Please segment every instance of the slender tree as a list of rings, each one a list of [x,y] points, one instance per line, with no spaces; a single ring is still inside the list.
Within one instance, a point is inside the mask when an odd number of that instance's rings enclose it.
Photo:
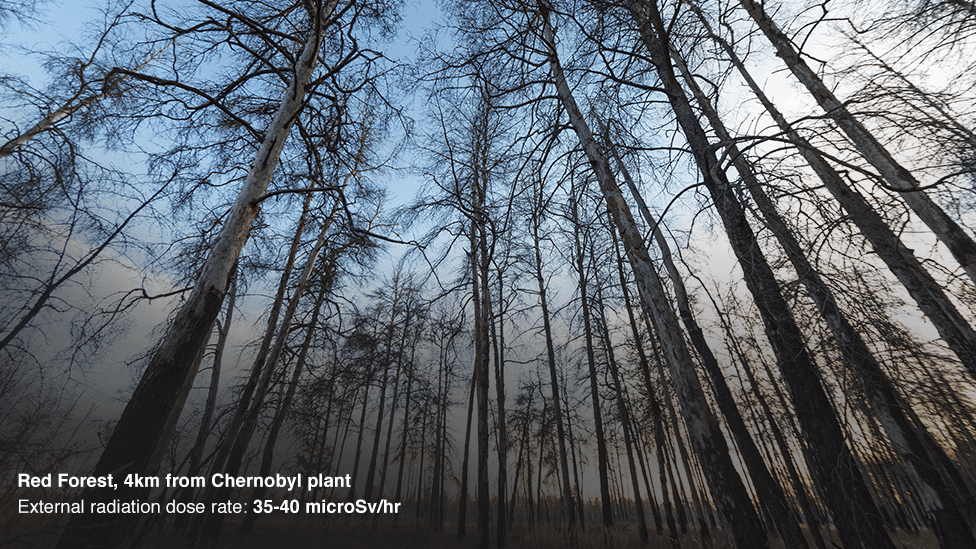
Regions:
[[[732,530],[732,539],[740,546],[766,546],[768,541],[740,477],[732,464],[725,439],[705,400],[704,394],[695,373],[690,353],[684,343],[675,313],[667,306],[668,302],[628,206],[611,173],[608,160],[594,138],[573,97],[559,62],[553,31],[549,22],[550,11],[547,4],[539,3],[539,14],[542,21],[543,42],[547,51],[549,66],[558,96],[567,113],[599,183],[636,277],[643,304],[658,327],[658,333],[665,351],[666,360],[674,378],[681,404],[681,409],[690,428],[695,449],[706,463],[705,468],[712,486],[719,494],[719,504]]]

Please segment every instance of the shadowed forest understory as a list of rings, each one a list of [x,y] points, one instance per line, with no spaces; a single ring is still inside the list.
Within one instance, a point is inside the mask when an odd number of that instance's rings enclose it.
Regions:
[[[40,1],[0,3],[6,68],[0,68],[0,493],[0,545],[15,547],[449,547],[593,547],[867,549],[976,547],[976,4],[968,0],[780,2],[749,0],[486,1],[304,0],[297,2],[88,0],[86,18]],[[69,487],[60,475],[90,477]],[[52,27],[66,38],[42,41]]]

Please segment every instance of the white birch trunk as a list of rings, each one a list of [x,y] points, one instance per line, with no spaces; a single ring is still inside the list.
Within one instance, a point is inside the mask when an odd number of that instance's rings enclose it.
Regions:
[[[316,25],[310,32],[294,70],[294,76],[286,89],[250,170],[203,267],[190,296],[177,314],[152,358],[125,409],[93,473],[97,476],[114,473],[123,479],[127,473],[147,475],[156,471],[160,454],[157,448],[168,443],[172,435],[172,427],[167,428],[167,420],[174,412],[175,405],[184,399],[183,393],[191,377],[193,360],[209,335],[221,307],[232,270],[250,234],[251,228],[260,208],[259,200],[269,185],[291,128],[303,106],[306,89],[315,65],[322,36],[321,25]],[[95,515],[75,514],[57,545],[59,549],[81,549],[91,546],[115,546],[122,531],[118,521],[107,521]],[[137,499],[139,492],[120,483],[118,490],[94,489],[84,492],[85,502]]]

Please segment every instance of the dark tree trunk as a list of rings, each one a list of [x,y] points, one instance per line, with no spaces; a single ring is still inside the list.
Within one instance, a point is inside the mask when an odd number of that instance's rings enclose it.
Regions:
[[[547,294],[542,262],[540,244],[540,221],[541,212],[537,210],[532,217],[532,224],[535,266],[534,272],[539,291],[539,297],[546,344],[551,391],[558,446],[561,477],[563,511],[565,515],[570,532],[574,532],[576,527],[575,505],[571,491],[565,431],[563,423],[564,417],[560,395],[554,346],[547,300]]]
[[[550,69],[558,95],[594,171],[623,242],[636,277],[644,306],[658,327],[658,334],[664,344],[668,364],[673,374],[682,406],[697,452],[706,463],[704,467],[715,491],[723,513],[732,529],[731,538],[740,546],[767,547],[768,543],[759,519],[729,454],[727,444],[716,419],[708,407],[701,385],[696,376],[690,354],[683,340],[674,311],[667,306],[668,302],[628,206],[614,180],[605,155],[600,150],[573,97],[558,61],[553,33],[548,21],[549,14],[545,4],[539,4],[543,27],[543,38],[548,52]]]
[[[810,442],[811,454],[824,486],[824,492],[845,545],[852,549],[861,547],[894,549],[853,454],[845,443],[845,436],[819,378],[817,370],[805,347],[804,339],[795,322],[770,268],[747,221],[743,210],[709,146],[707,137],[678,82],[671,65],[666,33],[655,3],[651,2],[647,11],[635,2],[628,5],[640,28],[641,36],[661,79],[672,107],[697,162],[707,188],[718,211],[763,321],[767,337],[776,355],[806,438]]]
[[[475,394],[478,376],[476,371],[472,373],[472,378],[468,402],[465,436],[464,444],[462,450],[463,454],[461,476],[461,483],[458,507],[458,525],[457,536],[459,542],[466,537],[466,524],[467,514],[468,492],[469,462],[471,430],[471,426],[474,408],[476,403],[475,398]],[[446,423],[444,427],[446,430]]]
[[[862,125],[804,61],[788,38],[766,14],[763,7],[752,0],[739,0],[741,4],[775,48],[778,56],[782,59],[797,79],[803,84],[826,113],[847,135],[853,145],[871,165],[875,167],[891,189],[898,191],[907,204],[946,246],[971,279],[976,283],[976,242],[930,198],[912,174],[895,160],[874,136]],[[972,364],[974,348],[970,347],[964,360]]]
[[[805,548],[807,544],[798,523],[790,512],[788,503],[781,487],[771,474],[736,405],[735,400],[717,360],[705,339],[704,334],[693,314],[683,280],[672,258],[670,248],[657,221],[652,217],[616,149],[609,142],[609,135],[605,132],[608,147],[613,153],[619,164],[621,173],[635,198],[648,226],[654,229],[653,237],[660,249],[665,267],[671,279],[680,316],[702,363],[711,380],[716,400],[728,427],[741,453],[750,477],[756,487],[759,498],[764,504],[788,547]]]
[[[647,544],[649,538],[635,460],[633,446],[632,428],[624,396],[624,391],[622,386],[604,309],[604,302],[602,292],[602,285],[597,280],[597,301],[596,306],[601,325],[601,334],[614,388],[617,395],[618,414],[622,425],[631,482],[634,491],[638,530],[641,543]],[[594,256],[592,246],[590,257],[593,262]]]
[[[575,247],[574,252],[574,266],[577,271],[580,296],[580,314],[583,318],[585,345],[589,378],[591,406],[593,411],[597,448],[598,473],[603,525],[608,528],[613,526],[613,517],[609,489],[606,444],[601,410],[594,350],[593,335],[587,289],[586,268],[584,262],[585,250],[581,241],[581,224],[578,213],[578,205],[575,189],[570,198],[570,204],[573,226]]]

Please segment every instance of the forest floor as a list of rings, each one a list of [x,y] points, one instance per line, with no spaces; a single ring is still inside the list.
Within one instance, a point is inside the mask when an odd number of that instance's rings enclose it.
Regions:
[[[435,532],[423,522],[405,521],[395,526],[387,522],[369,518],[350,518],[340,523],[334,520],[330,523],[310,521],[308,517],[276,517],[257,524],[253,532],[245,535],[238,532],[237,524],[228,524],[219,542],[212,549],[252,549],[275,547],[288,547],[292,549],[319,548],[324,546],[348,549],[420,549],[433,548],[474,549],[477,544],[476,525],[472,522],[468,524],[468,536],[461,542],[457,540],[455,524],[447,525],[444,532]],[[635,523],[627,523],[606,532],[593,524],[582,533],[576,547],[580,549],[671,549],[666,532],[661,536],[657,536],[652,526],[648,545],[641,545]],[[562,549],[571,546],[568,535],[560,528],[553,526],[531,526],[518,522],[508,532],[506,549]],[[938,544],[931,532],[923,531],[917,534],[898,530],[891,536],[898,549],[938,549]],[[141,549],[166,549],[186,546],[182,538],[176,535],[161,534],[139,545]],[[688,533],[680,536],[680,543],[682,548],[698,548],[702,546],[696,530],[689,528]],[[723,532],[712,530],[713,549],[725,548]],[[777,540],[773,549],[789,549]],[[495,548],[495,533],[493,524],[491,545]],[[205,545],[197,545],[197,549],[211,549]],[[833,542],[840,544],[835,535]]]
[[[434,532],[425,521],[405,520],[396,525],[388,521],[369,517],[346,517],[342,520],[314,520],[306,515],[291,517],[280,516],[259,520],[251,533],[243,534],[239,532],[239,521],[228,521],[218,542],[214,544],[198,543],[195,549],[257,549],[283,547],[294,549],[333,547],[345,549],[424,549],[431,548],[474,549],[477,544],[476,524],[472,521],[468,524],[468,535],[462,542],[457,540],[455,523],[446,524],[443,532]],[[670,549],[667,533],[657,536],[652,525],[648,545],[641,545],[635,523],[628,523],[606,531],[592,523],[580,534],[576,549]],[[532,526],[518,521],[508,532],[506,549],[562,549],[573,545],[560,524]],[[0,546],[53,547],[61,528],[49,523],[44,528],[29,528],[31,535],[6,537],[6,543],[0,540]],[[185,538],[168,525],[143,537],[138,549],[177,549],[190,547]],[[935,549],[939,547],[931,532],[923,531],[917,534],[898,530],[891,536],[897,549]],[[703,547],[696,531],[690,527],[687,533],[680,536],[680,546],[685,549],[695,549]],[[723,533],[717,529],[712,530],[713,549],[726,548]],[[790,549],[777,540],[772,549]],[[495,547],[494,523],[491,534],[491,546]],[[840,545],[835,535],[833,541]],[[810,539],[810,548],[815,546]]]

